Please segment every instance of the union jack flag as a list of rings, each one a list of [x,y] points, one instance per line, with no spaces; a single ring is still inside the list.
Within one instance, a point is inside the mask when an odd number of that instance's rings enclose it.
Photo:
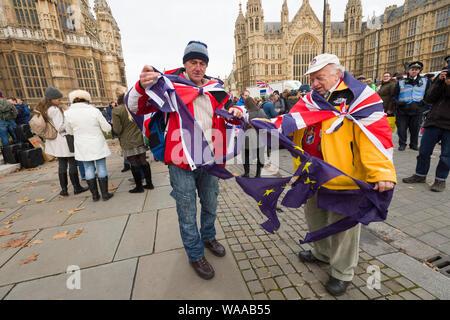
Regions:
[[[256,83],[257,87],[262,88],[267,88],[268,86],[269,85],[265,82],[261,80],[256,80]]]

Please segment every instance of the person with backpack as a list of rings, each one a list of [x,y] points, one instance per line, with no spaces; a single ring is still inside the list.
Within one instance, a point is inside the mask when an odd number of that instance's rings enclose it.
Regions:
[[[108,174],[106,166],[106,159],[111,153],[105,139],[103,132],[111,132],[111,127],[98,109],[91,105],[91,96],[88,91],[80,90],[76,90],[69,93],[69,98],[71,105],[70,109],[66,111],[66,129],[69,134],[74,136],[74,141],[75,157],[77,161],[83,162],[86,180],[94,202],[99,201],[100,195],[98,191],[97,180],[95,172],[97,171],[98,182],[103,200],[107,201],[115,195],[108,192]]]
[[[68,189],[68,183],[67,170],[69,170],[69,176],[74,189],[74,194],[76,195],[87,191],[89,189],[81,186],[78,174],[78,170],[77,163],[74,157],[74,153],[70,151],[67,141],[66,136],[64,109],[66,109],[60,106],[63,95],[57,88],[51,87],[47,87],[44,93],[44,99],[37,105],[36,109],[44,121],[56,129],[56,136],[53,140],[45,137],[45,153],[58,158],[58,175],[61,188],[60,196],[69,196]]]
[[[217,200],[219,192],[218,177],[209,174],[204,167],[196,168],[189,159],[182,142],[182,125],[179,113],[170,111],[165,146],[165,162],[169,167],[170,180],[173,190],[171,194],[176,201],[181,236],[190,264],[199,277],[206,280],[212,279],[215,274],[214,269],[205,257],[204,250],[206,246],[215,255],[221,257],[226,255],[225,247],[216,240],[216,234],[215,223],[217,215]],[[165,72],[165,80],[169,81],[169,76],[174,78],[171,82],[182,103],[181,107],[189,112],[186,118],[192,117],[204,134],[205,141],[213,151],[216,158],[221,158],[226,155],[227,149],[226,136],[226,124],[225,119],[217,115],[216,111],[225,110],[239,119],[243,117],[244,108],[236,106],[231,107],[230,96],[224,91],[220,82],[205,75],[209,60],[207,45],[198,41],[192,41],[186,46],[183,57],[183,68]],[[141,73],[140,79],[128,93],[127,104],[131,112],[140,115],[148,114],[160,110],[149,102],[149,97],[145,90],[160,79],[161,74],[152,67],[145,65]],[[201,205],[201,227],[199,232],[197,224],[197,192]],[[199,153],[206,150],[200,148]]]
[[[29,107],[25,104],[21,98],[17,98],[16,101],[15,106],[17,110],[18,113],[15,121],[17,125],[28,124],[28,123],[30,120],[30,111]]]
[[[14,105],[7,101],[8,100],[0,97],[0,137],[3,148],[9,144],[9,135],[12,139],[14,141],[18,140],[14,132],[16,127],[15,119],[17,115],[17,111],[14,106]]]
[[[118,135],[121,147],[124,155],[130,163],[132,173],[136,187],[128,192],[133,193],[143,193],[147,189],[155,189],[152,183],[151,170],[150,165],[146,159],[146,153],[147,149],[144,144],[144,140],[143,135],[124,103],[124,94],[120,94],[118,98],[118,106],[112,110],[112,117],[113,131]],[[142,181],[141,170],[143,170],[146,182],[146,186],[143,186]]]

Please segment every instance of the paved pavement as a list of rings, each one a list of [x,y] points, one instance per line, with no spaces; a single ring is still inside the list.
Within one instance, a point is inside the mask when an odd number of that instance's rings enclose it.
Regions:
[[[299,245],[298,240],[304,237],[307,231],[303,210],[286,208],[279,214],[282,226],[276,235],[267,234],[259,225],[265,219],[257,209],[253,200],[246,196],[233,180],[221,181],[217,224],[217,238],[227,247],[227,255],[220,259],[206,251],[206,255],[216,270],[216,277],[210,281],[201,280],[190,267],[180,238],[174,200],[170,196],[170,186],[167,168],[160,163],[151,162],[155,190],[135,195],[129,193],[131,172],[121,173],[122,161],[118,145],[115,141],[110,148],[114,151],[107,163],[115,195],[110,201],[93,203],[88,192],[74,197],[70,186],[70,197],[60,198],[57,176],[57,163],[48,163],[34,170],[24,170],[0,177],[0,276],[0,299],[118,299],[231,300],[272,299],[276,300],[297,299],[336,299],[327,293],[324,286],[328,278],[328,265],[303,264],[297,257],[298,250],[308,249],[309,245]],[[435,195],[425,185],[409,186],[399,182],[387,222],[372,224],[362,232],[360,259],[353,282],[346,295],[337,299],[344,300],[386,299],[391,300],[429,300],[450,298],[450,278],[426,265],[423,260],[438,254],[442,256],[450,254],[450,191]],[[415,165],[415,152],[409,150],[395,155],[399,179],[412,173]],[[367,267],[376,265],[381,269],[381,284],[379,289],[369,289]],[[283,175],[292,172],[292,164],[288,154],[282,150],[280,156]],[[69,265],[81,268],[79,275],[67,273]],[[239,173],[244,172],[241,165],[230,165],[230,170]],[[432,161],[435,168],[437,157]]]

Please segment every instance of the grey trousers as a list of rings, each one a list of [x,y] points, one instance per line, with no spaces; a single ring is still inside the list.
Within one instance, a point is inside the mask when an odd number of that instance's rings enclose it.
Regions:
[[[360,238],[361,226],[359,223],[357,226],[319,241],[313,242],[312,245],[313,246],[312,253],[317,259],[330,264],[331,270],[331,276],[342,281],[351,281],[354,276],[354,268],[357,266],[359,258],[359,244]],[[318,208],[317,203],[317,194],[308,201],[305,207],[305,216],[310,232],[318,230],[342,219],[344,216],[336,213]]]

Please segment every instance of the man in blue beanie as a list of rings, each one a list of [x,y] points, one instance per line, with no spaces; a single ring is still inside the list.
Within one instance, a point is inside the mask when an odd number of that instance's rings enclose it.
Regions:
[[[165,163],[169,166],[170,180],[173,190],[171,194],[176,201],[179,224],[181,237],[191,266],[200,277],[207,280],[213,278],[215,274],[214,269],[206,259],[204,253],[204,247],[208,248],[215,256],[222,257],[226,255],[225,249],[216,239],[215,223],[217,215],[217,199],[219,191],[218,178],[210,174],[202,167],[193,169],[188,162],[182,143],[180,135],[181,121],[179,115],[175,112],[170,112],[169,117],[165,145]],[[242,118],[244,111],[243,107],[231,106],[230,96],[221,87],[222,83],[218,80],[205,75],[209,60],[207,45],[198,41],[190,41],[184,50],[183,61],[184,68],[168,71],[166,75],[175,75],[183,79],[182,84],[172,82],[177,93],[203,132],[205,139],[216,157],[226,154],[227,143],[222,140],[226,137],[225,120],[215,114],[216,110],[226,109],[237,118]],[[149,102],[149,97],[144,90],[158,80],[161,75],[150,66],[146,65],[141,72],[140,79],[128,94],[127,105],[131,112],[142,115],[157,111],[156,107]],[[200,199],[201,209],[200,217],[201,227],[199,231],[197,225],[197,194]]]

